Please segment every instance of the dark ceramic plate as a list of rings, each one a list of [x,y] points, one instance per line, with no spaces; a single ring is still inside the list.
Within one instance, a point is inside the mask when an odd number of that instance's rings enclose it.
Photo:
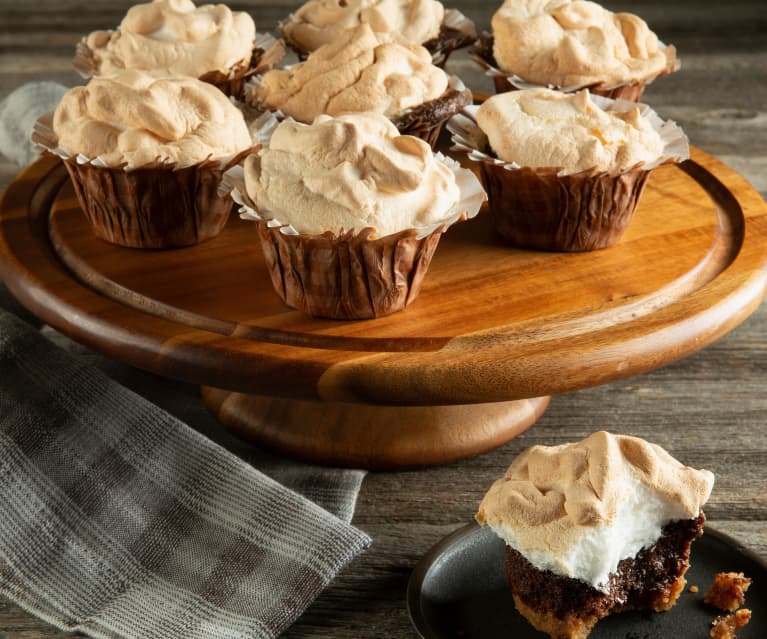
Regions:
[[[546,635],[533,629],[515,610],[504,572],[504,544],[491,530],[472,524],[456,531],[434,546],[417,565],[409,582],[407,599],[411,618],[420,636],[425,639],[544,639]],[[706,639],[709,635],[710,622],[717,613],[703,604],[703,594],[717,572],[728,571],[743,572],[754,580],[746,596],[746,606],[753,611],[751,622],[738,634],[738,639],[765,639],[767,635],[767,563],[726,535],[706,527],[704,535],[693,544],[691,566],[687,574],[687,587],[672,610],[664,613],[646,613],[630,612],[608,617],[597,624],[589,639]],[[689,593],[689,585],[699,585],[698,594]]]

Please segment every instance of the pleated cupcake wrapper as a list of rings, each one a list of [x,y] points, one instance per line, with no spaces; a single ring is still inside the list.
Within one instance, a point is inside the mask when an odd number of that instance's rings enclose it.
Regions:
[[[281,39],[277,39],[269,33],[256,33],[253,51],[250,58],[239,62],[226,72],[216,70],[205,73],[199,79],[214,85],[228,95],[241,99],[248,79],[255,75],[261,74],[275,67],[284,56],[285,52],[285,44]],[[84,38],[77,45],[73,64],[75,68],[84,78],[88,79],[98,74],[97,64],[94,53],[87,44]]]
[[[475,23],[459,11],[454,9],[449,9],[445,11],[439,35],[431,40],[421,44],[432,53],[432,61],[435,66],[443,67],[452,51],[469,46],[476,40],[477,34]],[[284,28],[292,20],[292,14],[278,22],[275,30],[285,42],[295,53],[300,61],[305,61],[311,52],[304,49],[286,34]]]
[[[373,228],[337,233],[301,234],[294,227],[259,212],[245,191],[242,166],[232,167],[224,177],[230,183],[232,199],[240,206],[240,218],[255,221],[264,256],[275,291],[287,305],[314,317],[349,320],[380,317],[403,309],[416,298],[441,235],[452,224],[476,216],[486,196],[476,176],[449,158],[443,156],[439,159],[454,172],[463,197],[442,220],[423,227],[407,229],[376,239]]]
[[[673,53],[668,66],[659,72],[639,81],[615,85],[593,84],[578,84],[563,86],[548,84],[531,83],[512,72],[507,72],[499,69],[492,52],[493,42],[493,35],[484,31],[479,37],[476,44],[469,49],[469,54],[472,59],[485,70],[485,74],[492,77],[497,94],[512,90],[521,90],[535,88],[546,88],[560,91],[566,93],[571,93],[586,88],[593,94],[612,99],[622,99],[636,102],[640,100],[646,86],[659,77],[672,73],[680,68],[680,63],[673,45],[659,44]]]
[[[435,149],[439,135],[445,123],[454,115],[473,102],[473,95],[458,76],[452,75],[448,77],[448,86],[442,96],[418,106],[414,107],[391,119],[402,135],[411,135],[422,139]],[[260,113],[266,114],[271,113],[279,121],[291,119],[278,109],[271,109],[268,105],[259,102],[255,99],[256,91],[260,85],[262,76],[257,76],[249,81],[244,93],[246,106]],[[263,138],[254,122],[251,118],[250,128],[254,142],[263,143]],[[270,121],[265,118],[264,122]]]
[[[514,162],[506,162],[490,155],[487,138],[476,123],[477,106],[470,106],[447,124],[453,136],[454,150],[465,152],[471,160],[478,162],[484,185],[488,193],[489,207],[497,232],[518,245],[538,249],[561,251],[588,251],[607,247],[617,242],[630,223],[650,171],[665,163],[682,161],[690,157],[688,142],[681,128],[671,121],[664,122],[649,106],[624,100],[612,100],[598,96],[591,97],[602,109],[623,111],[638,108],[664,140],[664,152],[656,161],[631,167],[625,170],[605,171],[594,168],[570,174],[563,169],[522,167]]]
[[[95,235],[111,243],[134,248],[172,248],[193,245],[217,235],[226,223],[232,208],[232,202],[223,183],[223,173],[249,154],[254,149],[249,149],[225,158],[204,161],[194,165],[182,166],[160,159],[155,163],[137,168],[125,166],[110,167],[98,158],[93,159],[80,155],[71,155],[58,146],[56,136],[51,126],[52,114],[48,113],[36,122],[32,138],[40,150],[61,158],[71,177],[79,203]]]

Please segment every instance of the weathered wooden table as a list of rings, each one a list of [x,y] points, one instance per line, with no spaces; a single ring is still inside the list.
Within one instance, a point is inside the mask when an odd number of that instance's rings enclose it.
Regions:
[[[710,524],[767,557],[767,306],[762,308],[726,337],[694,356],[649,373],[607,385],[555,397],[540,421],[525,434],[489,454],[445,466],[416,471],[369,474],[363,485],[354,522],[373,536],[373,548],[355,561],[284,636],[289,637],[414,637],[405,606],[405,590],[410,571],[420,556],[444,535],[469,521],[484,491],[520,449],[536,443],[553,444],[578,439],[599,428],[641,436],[661,444],[686,463],[711,469],[718,477],[707,511]],[[665,41],[676,44],[683,62],[681,71],[650,86],[644,98],[663,115],[680,122],[694,145],[724,161],[748,179],[763,196],[767,195],[767,19],[762,0],[736,0],[725,4],[706,0],[606,2],[610,9],[639,12]],[[81,81],[69,66],[74,44],[82,33],[116,24],[130,3],[93,0],[84,7],[73,0],[40,0],[33,4],[0,0],[0,98],[27,80],[51,79],[70,85]],[[117,378],[250,460],[256,456],[254,450],[223,432],[203,408],[195,387],[158,379],[120,364],[103,364]],[[0,638],[39,639],[66,636],[9,603],[0,600]],[[260,30],[268,30],[298,2],[232,2],[233,8],[250,8]],[[490,86],[465,56],[457,56],[448,66],[474,89],[487,90]],[[484,28],[499,2],[451,2]],[[0,161],[0,190],[18,171],[12,164]],[[23,315],[4,292],[0,292],[0,302]]]

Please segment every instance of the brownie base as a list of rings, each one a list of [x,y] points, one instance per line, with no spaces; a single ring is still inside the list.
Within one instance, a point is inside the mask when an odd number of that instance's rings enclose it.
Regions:
[[[554,639],[585,639],[598,620],[612,614],[630,610],[664,611],[672,608],[685,586],[684,576],[689,566],[690,547],[693,541],[701,535],[705,518],[702,512],[697,519],[675,521],[664,527],[660,538],[653,546],[642,549],[636,557],[622,560],[610,578],[607,592],[603,592],[580,580],[557,575],[550,571],[538,569],[511,547],[506,548],[506,573],[518,611],[537,629],[548,634]]]

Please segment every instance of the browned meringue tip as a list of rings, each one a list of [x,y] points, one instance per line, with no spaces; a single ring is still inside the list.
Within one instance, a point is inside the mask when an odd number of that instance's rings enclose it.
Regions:
[[[321,235],[284,234],[279,226],[270,226],[266,220],[257,220],[256,225],[262,250],[274,289],[284,303],[313,317],[343,320],[360,320],[385,316],[403,309],[416,299],[444,228],[439,227],[420,239],[412,229],[376,239],[370,239],[370,229],[338,236],[328,233]]]
[[[621,99],[635,102],[639,102],[647,85],[656,79],[679,69],[680,63],[676,55],[676,48],[672,45],[667,45],[666,49],[669,53],[669,61],[667,67],[657,74],[640,81],[613,86],[606,86],[598,84],[566,87],[551,85],[541,85],[528,82],[513,73],[503,71],[498,68],[493,52],[493,44],[494,38],[491,33],[485,31],[480,34],[475,43],[469,50],[469,56],[492,77],[496,94],[534,87],[549,88],[568,93],[588,88],[590,93],[613,99]]]

